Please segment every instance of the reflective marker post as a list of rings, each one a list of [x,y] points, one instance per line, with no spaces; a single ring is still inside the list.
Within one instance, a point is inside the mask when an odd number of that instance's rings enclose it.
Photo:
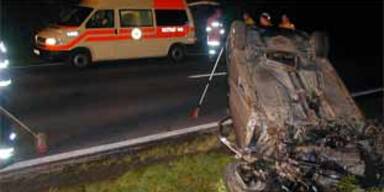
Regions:
[[[36,150],[39,154],[43,154],[47,152],[48,149],[46,139],[47,139],[45,134],[41,133],[37,133],[33,131],[26,125],[5,109],[4,108],[0,106],[0,112],[20,126],[23,129],[32,135],[36,140]]]
[[[373,89],[365,91],[353,93],[350,95],[354,98],[364,96],[377,93],[382,92],[384,91],[384,88],[376,88],[378,89]]]
[[[213,78],[220,60],[224,51],[224,48],[221,48],[220,52],[217,58],[211,73],[209,78],[207,82],[204,90],[201,96],[198,104],[196,108],[192,111],[191,116],[193,119],[197,119],[199,115],[200,107],[201,109],[202,103],[203,103],[207,93],[210,86],[210,84]]]

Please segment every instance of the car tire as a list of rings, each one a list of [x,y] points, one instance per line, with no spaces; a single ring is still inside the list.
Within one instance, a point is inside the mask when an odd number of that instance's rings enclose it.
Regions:
[[[235,163],[230,163],[226,168],[224,174],[224,179],[226,187],[228,190],[228,192],[259,192],[264,191],[265,188],[261,187],[260,190],[254,189],[253,190],[246,187],[246,186],[241,180],[240,176],[237,174],[240,163],[238,162],[233,162]]]
[[[75,67],[81,69],[83,69],[89,66],[92,62],[92,60],[90,52],[86,50],[77,50],[72,53],[70,57],[70,63]]]
[[[234,21],[231,26],[229,40],[230,45],[231,43],[231,47],[233,47],[237,49],[244,50],[246,46],[247,40],[247,28],[244,22],[240,21]]]
[[[171,46],[170,50],[169,48],[168,56],[171,61],[175,63],[179,63],[183,61],[185,59],[186,55],[184,46],[180,45],[181,44],[178,44]]]
[[[318,57],[323,58],[328,58],[329,50],[330,46],[329,45],[329,40],[327,34],[322,32],[315,32],[311,34],[310,40],[311,46],[315,55]]]

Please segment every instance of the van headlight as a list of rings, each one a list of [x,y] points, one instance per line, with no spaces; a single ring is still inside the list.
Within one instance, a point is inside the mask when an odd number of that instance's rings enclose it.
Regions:
[[[57,41],[55,38],[47,38],[45,41],[46,44],[49,45],[56,45]]]
[[[0,148],[0,160],[6,160],[10,158],[14,155],[14,148]]]

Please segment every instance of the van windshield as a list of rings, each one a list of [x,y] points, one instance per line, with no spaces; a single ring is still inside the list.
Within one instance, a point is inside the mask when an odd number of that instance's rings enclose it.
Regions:
[[[77,6],[73,6],[63,11],[58,22],[59,25],[70,26],[80,26],[87,17],[89,16],[93,9],[92,8]]]

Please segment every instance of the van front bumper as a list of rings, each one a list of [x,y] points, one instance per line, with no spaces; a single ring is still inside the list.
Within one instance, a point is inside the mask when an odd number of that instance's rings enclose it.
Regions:
[[[69,55],[69,51],[50,51],[39,48],[34,48],[33,51],[33,53],[43,59],[48,60],[62,60],[67,59]]]

